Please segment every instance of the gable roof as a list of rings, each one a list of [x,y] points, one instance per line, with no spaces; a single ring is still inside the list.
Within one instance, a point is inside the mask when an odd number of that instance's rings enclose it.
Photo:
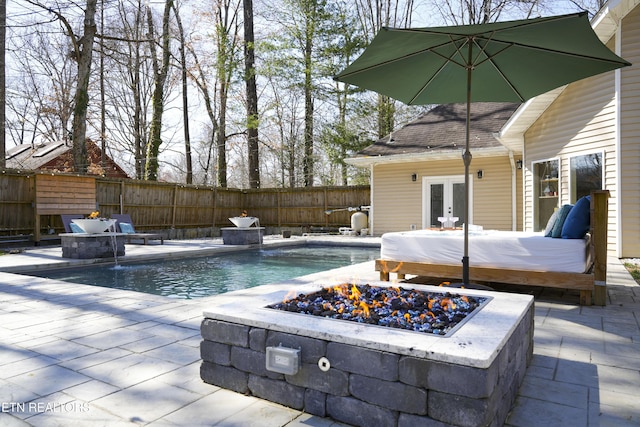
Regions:
[[[56,142],[45,144],[37,144],[33,146],[30,144],[22,144],[6,151],[6,167],[9,169],[34,170],[43,170],[57,172],[71,172],[73,163],[72,156],[72,147],[62,142]],[[104,168],[100,167],[102,152],[100,148],[91,140],[86,140],[87,152],[90,165],[87,174],[92,175],[101,175],[114,178],[128,178],[126,172],[114,161],[109,156],[105,156],[106,162]]]
[[[371,145],[345,161],[351,165],[362,166],[378,163],[424,160],[440,160],[460,157],[465,146],[466,136],[466,104],[462,103],[438,105],[418,118]],[[510,118],[520,104],[516,103],[479,102],[471,104],[470,149],[474,155],[505,155],[509,152],[494,136]]]

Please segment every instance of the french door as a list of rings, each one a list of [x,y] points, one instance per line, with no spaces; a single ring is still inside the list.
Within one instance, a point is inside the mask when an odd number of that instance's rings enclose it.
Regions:
[[[465,192],[464,175],[458,176],[430,177],[423,177],[423,203],[422,224],[423,228],[440,227],[442,224],[438,218],[443,217],[459,217],[454,226],[460,227],[466,222],[464,209],[465,197]],[[472,187],[470,184],[470,205],[472,198]],[[453,223],[448,223],[443,225],[451,227]],[[472,206],[471,205],[469,210],[471,219]]]

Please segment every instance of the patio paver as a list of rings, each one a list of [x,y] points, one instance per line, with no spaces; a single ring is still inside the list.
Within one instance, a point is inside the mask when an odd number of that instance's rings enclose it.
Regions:
[[[135,426],[186,426],[335,427],[344,425],[249,396],[205,384],[199,378],[199,329],[203,310],[225,297],[209,297],[196,300],[179,300],[127,291],[72,284],[0,272],[0,404],[0,426]],[[509,427],[562,425],[607,426],[640,426],[640,407],[637,403],[640,392],[640,289],[618,260],[610,260],[608,283],[609,305],[605,307],[582,307],[577,305],[577,296],[542,291],[536,298],[534,356],[513,409],[505,425]],[[209,241],[168,241],[163,245],[127,245],[127,256],[174,255],[194,249],[214,251],[221,242]],[[38,248],[24,253],[0,257],[0,271],[59,261],[60,248]],[[377,280],[371,263],[343,269],[364,280]],[[353,241],[354,237],[335,237],[341,239]]]

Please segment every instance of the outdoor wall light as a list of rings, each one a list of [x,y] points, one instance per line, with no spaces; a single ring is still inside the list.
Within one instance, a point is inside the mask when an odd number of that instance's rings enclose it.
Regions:
[[[413,182],[417,181],[417,174],[415,173],[414,172],[411,176],[411,178]]]
[[[523,167],[523,161],[521,160],[516,160],[515,165],[516,163],[516,168],[518,169],[522,169]]]
[[[477,174],[478,179],[482,179],[484,175],[483,170],[479,170],[478,169]]]

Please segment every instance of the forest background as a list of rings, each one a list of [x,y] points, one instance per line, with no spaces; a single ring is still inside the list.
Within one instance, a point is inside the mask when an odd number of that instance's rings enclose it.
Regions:
[[[545,16],[588,10],[592,16],[604,5],[604,0],[255,0],[91,0],[80,2],[64,0],[0,0],[0,22],[6,39],[2,56],[5,83],[0,90],[0,124],[5,123],[4,139],[0,141],[0,168],[4,167],[5,152],[15,146],[63,142],[72,147],[75,173],[100,173],[101,165],[87,162],[85,139],[92,139],[133,178],[237,188],[270,188],[324,185],[368,184],[369,172],[350,167],[343,160],[427,111],[431,106],[410,107],[377,94],[336,82],[331,78],[354,60],[382,27],[416,27],[478,23]]]

